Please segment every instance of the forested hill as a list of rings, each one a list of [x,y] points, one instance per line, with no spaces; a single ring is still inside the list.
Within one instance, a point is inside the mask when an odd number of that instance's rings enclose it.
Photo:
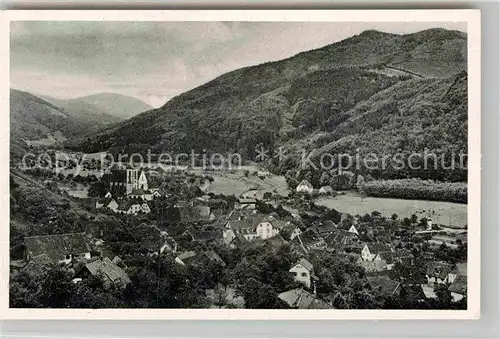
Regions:
[[[342,150],[343,144],[350,148],[357,143],[380,150],[380,146],[393,145],[394,134],[403,133],[404,139],[399,146],[403,148],[425,144],[426,137],[441,147],[458,147],[467,143],[463,133],[466,128],[466,97],[467,38],[465,33],[440,29],[433,29],[401,36],[370,30],[319,49],[301,53],[288,59],[235,70],[174,98],[160,108],[149,111],[111,127],[79,144],[78,148],[88,152],[104,150],[133,152],[144,151],[151,148],[153,152],[167,151],[174,152],[205,149],[216,152],[238,151],[251,159],[256,146],[261,144],[267,147],[282,145],[292,148],[304,145]]]

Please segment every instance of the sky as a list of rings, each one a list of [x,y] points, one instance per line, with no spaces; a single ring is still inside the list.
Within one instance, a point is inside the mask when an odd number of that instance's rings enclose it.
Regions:
[[[207,82],[224,73],[243,67],[286,58],[301,52],[321,47],[339,41],[368,29],[375,29],[390,33],[405,34],[436,27],[466,31],[466,23],[434,23],[430,22],[380,23],[358,22],[354,23],[316,22],[109,22],[20,21],[11,23],[10,76],[12,88],[62,99],[68,99],[103,92],[124,94],[137,98],[155,107],[159,107],[173,97]]]

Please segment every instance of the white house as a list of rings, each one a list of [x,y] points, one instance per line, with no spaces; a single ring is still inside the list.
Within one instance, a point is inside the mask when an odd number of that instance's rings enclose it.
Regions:
[[[363,247],[361,251],[361,256],[362,260],[367,261],[374,261],[377,257],[378,254],[382,252],[389,252],[392,250],[387,246],[382,244],[374,243],[366,243]]]
[[[101,199],[97,201],[96,202],[96,209],[105,208],[107,208],[114,211],[118,208],[118,204],[115,199],[109,198],[105,198],[107,199]]]
[[[302,180],[296,188],[296,192],[303,193],[311,193],[314,191],[314,187],[313,186],[310,182],[306,180]]]
[[[104,197],[107,198],[112,198],[112,195],[110,191],[108,191],[105,195]]]
[[[150,213],[151,211],[147,203],[134,202],[130,201],[123,201],[118,207],[116,211],[116,212],[126,214],[132,215],[136,215],[139,213]]]
[[[294,274],[294,280],[303,284],[307,287],[311,287],[311,281],[313,273],[313,265],[308,261],[304,258],[303,258],[298,261],[294,266],[288,271]]]
[[[230,220],[227,222],[223,231],[223,239],[225,244],[229,245],[238,234],[242,235],[246,240],[250,241],[259,238],[265,240],[279,234],[281,224],[279,220],[271,220],[270,218],[253,215],[245,219],[239,220]]]

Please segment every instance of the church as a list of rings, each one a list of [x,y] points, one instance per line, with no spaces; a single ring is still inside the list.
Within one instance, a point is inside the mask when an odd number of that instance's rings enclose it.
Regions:
[[[127,195],[131,194],[135,190],[141,190],[148,191],[148,182],[147,177],[144,171],[136,169],[114,169],[109,173],[104,175],[102,179],[109,183],[109,190],[113,196]]]

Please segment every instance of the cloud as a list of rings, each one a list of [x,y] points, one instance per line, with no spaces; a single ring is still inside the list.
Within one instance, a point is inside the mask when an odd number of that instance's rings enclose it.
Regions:
[[[388,32],[405,34],[433,27],[467,30],[463,23],[346,23],[257,22],[40,22],[11,22],[11,86],[35,93],[65,98],[102,92],[114,92],[133,96],[159,107],[172,97],[202,84],[226,72],[242,67],[286,58],[303,51],[314,49],[330,44],[368,29],[377,29]]]

